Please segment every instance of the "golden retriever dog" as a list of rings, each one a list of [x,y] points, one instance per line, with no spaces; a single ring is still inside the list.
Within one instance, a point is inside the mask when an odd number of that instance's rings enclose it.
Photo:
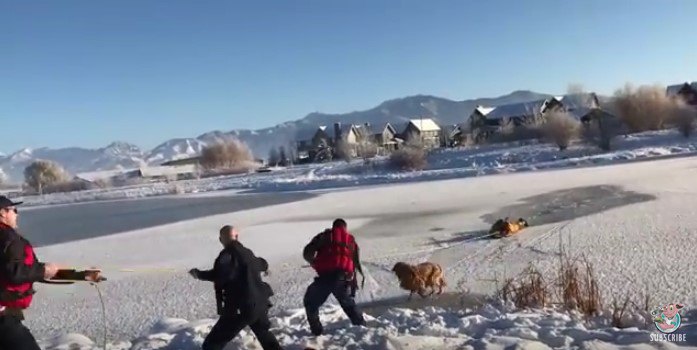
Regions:
[[[411,265],[403,262],[399,262],[394,265],[392,270],[397,276],[400,282],[400,287],[411,292],[408,299],[410,301],[414,293],[418,293],[423,298],[434,294],[438,287],[438,294],[442,294],[443,288],[447,285],[444,276],[444,272],[442,268],[439,264],[428,262],[421,263],[417,265]],[[427,288],[431,289],[430,293],[426,294]]]
[[[529,226],[528,222],[525,219],[521,218],[514,222],[510,221],[508,217],[504,219],[500,219],[495,222],[492,226],[489,232],[491,234],[495,234],[499,237],[504,237],[509,236],[515,234],[519,232],[524,228]]]

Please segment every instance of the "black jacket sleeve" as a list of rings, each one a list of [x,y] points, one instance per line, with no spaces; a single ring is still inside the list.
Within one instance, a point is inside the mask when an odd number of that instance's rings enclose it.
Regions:
[[[20,239],[13,239],[6,244],[3,251],[1,273],[10,283],[15,284],[38,282],[44,279],[45,268],[44,264],[36,260],[32,266],[28,266],[24,263],[25,253],[24,249],[25,243]]]
[[[262,272],[267,272],[269,267],[268,263],[265,259],[260,257],[256,257],[257,267],[258,270]]]
[[[214,281],[214,270],[212,269],[208,270],[199,271],[197,276],[200,280],[212,282]]]
[[[323,238],[326,231],[317,235],[304,247],[303,252],[303,256],[304,260],[311,264],[314,260],[317,252],[321,247],[323,243]]]

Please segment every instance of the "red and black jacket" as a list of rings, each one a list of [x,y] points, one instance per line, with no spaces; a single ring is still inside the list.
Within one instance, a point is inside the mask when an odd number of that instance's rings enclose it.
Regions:
[[[30,306],[34,292],[33,287],[34,282],[43,281],[45,269],[44,264],[39,262],[30,243],[25,238],[21,236],[12,228],[0,223],[0,306],[11,308],[19,308],[24,309]]]
[[[319,275],[330,274],[338,272],[344,272],[351,276],[355,276],[355,271],[357,270],[362,273],[359,256],[359,248],[355,241],[354,237],[344,228],[336,228],[329,230],[329,229],[315,236],[309,244],[304,248],[303,255],[305,260],[309,262]]]

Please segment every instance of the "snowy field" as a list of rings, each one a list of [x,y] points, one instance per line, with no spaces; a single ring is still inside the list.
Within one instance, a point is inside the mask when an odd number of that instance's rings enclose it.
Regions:
[[[616,137],[612,152],[602,152],[596,148],[581,144],[572,145],[568,150],[561,152],[551,144],[495,144],[463,149],[447,149],[437,150],[429,156],[429,166],[425,171],[409,173],[391,171],[385,167],[385,159],[376,159],[371,166],[364,165],[362,160],[355,160],[351,163],[339,162],[295,166],[287,169],[280,168],[268,173],[258,173],[166,183],[158,183],[121,188],[50,194],[39,197],[25,197],[27,205],[57,204],[101,200],[109,200],[166,195],[176,195],[228,190],[262,192],[323,190],[383,184],[403,183],[430,180],[439,180],[537,170],[602,165],[654,158],[690,155],[697,151],[697,138],[686,139],[674,131],[669,130]]]
[[[647,349],[675,347],[665,343],[648,343],[656,329],[637,318],[627,321],[637,327],[621,330],[610,328],[605,317],[585,323],[576,315],[546,310],[515,312],[506,307],[468,305],[474,296],[494,293],[493,277],[514,276],[533,261],[544,272],[553,273],[560,239],[572,254],[585,253],[595,266],[606,305],[616,297],[650,295],[655,304],[680,303],[686,305],[688,316],[680,332],[687,332],[687,345],[697,345],[697,331],[691,323],[697,299],[697,272],[691,262],[697,261],[697,187],[697,161],[693,157],[595,167],[505,174],[352,189],[324,193],[312,199],[199,219],[109,236],[39,248],[38,253],[41,259],[81,266],[101,265],[110,279],[101,286],[105,299],[111,349],[197,349],[215,318],[213,286],[191,279],[185,272],[192,267],[209,268],[218,251],[217,229],[228,222],[241,227],[241,241],[271,263],[271,274],[267,279],[275,290],[273,330],[289,349],[301,349],[306,341],[320,344],[320,349],[509,349],[520,343],[525,348]],[[316,338],[309,336],[301,308],[302,296],[314,273],[302,267],[301,250],[311,237],[340,216],[346,218],[362,249],[367,278],[365,290],[359,291],[358,301],[369,304],[370,328],[349,327],[343,315],[329,304],[322,315],[330,334]],[[70,342],[92,346],[86,337],[66,333],[82,334],[100,344],[103,336],[100,305],[94,288],[84,285],[66,287],[40,285],[36,302],[27,315],[27,325],[43,340],[45,349],[70,349]],[[400,308],[408,293],[398,289],[398,282],[390,270],[396,261],[416,262],[426,260],[436,261],[445,267],[450,295],[420,303],[417,309]],[[517,236],[502,240],[490,240],[479,237],[497,216],[526,217],[532,226]],[[665,139],[666,145],[634,147],[628,154],[671,152],[679,147],[674,136],[667,134],[651,135],[651,140]],[[244,333],[228,349],[257,349],[251,335]],[[516,153],[520,157],[544,158],[546,146],[531,146]],[[681,152],[691,152],[693,145],[685,140]],[[464,151],[451,161],[466,163]],[[501,157],[509,151],[503,149],[495,157]],[[593,159],[580,155],[574,159]]]

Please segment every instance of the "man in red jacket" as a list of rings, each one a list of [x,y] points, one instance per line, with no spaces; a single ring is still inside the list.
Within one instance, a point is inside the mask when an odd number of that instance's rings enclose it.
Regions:
[[[22,202],[13,202],[4,196],[0,196],[0,349],[25,350],[41,350],[36,341],[28,329],[22,324],[23,316],[23,310],[30,306],[34,292],[32,288],[34,282],[38,282],[54,277],[59,269],[58,265],[39,262],[30,243],[23,237],[16,232],[18,212],[17,207]]]
[[[304,297],[304,306],[312,334],[317,336],[323,334],[323,329],[319,316],[319,309],[332,293],[348,317],[354,325],[366,325],[362,313],[358,309],[354,299],[357,286],[355,273],[357,271],[363,274],[359,258],[359,248],[353,236],[348,232],[346,222],[342,219],[337,219],[333,222],[332,229],[328,229],[314,237],[308,245],[304,247],[303,257],[316,271],[318,275],[308,288]]]

